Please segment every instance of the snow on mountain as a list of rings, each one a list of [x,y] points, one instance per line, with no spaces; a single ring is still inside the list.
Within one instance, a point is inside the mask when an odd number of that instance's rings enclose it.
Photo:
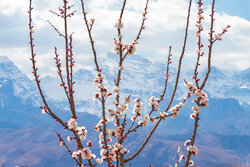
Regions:
[[[125,69],[122,73],[121,91],[126,95],[131,94],[133,98],[139,97],[143,97],[142,101],[147,102],[148,98],[153,95],[158,97],[162,92],[164,85],[166,66],[166,62],[159,62],[153,63],[147,59],[137,55],[136,55],[126,57],[124,64]],[[250,104],[250,84],[249,80],[250,76],[250,69],[241,72],[233,73],[225,71],[222,71],[215,67],[211,67],[211,71],[205,90],[209,95],[210,98],[216,99],[233,98],[238,100],[242,104]],[[85,69],[81,69],[75,73],[76,89],[76,97],[77,101],[90,101],[95,90],[93,82],[92,82],[96,72]],[[118,56],[113,53],[108,53],[106,58],[98,60],[101,67],[106,78],[105,81],[105,85],[111,90],[114,85],[114,79],[117,73],[118,61]],[[65,99],[64,97],[63,90],[58,86],[59,80],[52,77],[46,77],[46,81],[52,84],[45,86],[46,92],[51,99],[54,99],[59,101]],[[182,69],[177,95],[177,99],[181,99],[187,93],[183,79],[192,81],[193,71],[187,71]],[[170,72],[172,75],[169,80],[167,96],[171,96],[171,91],[173,87],[177,69],[174,67],[170,66]],[[203,79],[207,70],[202,70],[198,76]]]
[[[41,114],[37,107],[40,98],[37,94],[37,90],[33,81],[30,81],[27,76],[20,71],[7,57],[0,57],[0,140],[0,147],[2,151],[0,154],[0,162],[10,166],[27,164],[33,166],[40,167],[52,165],[55,166],[69,166],[73,163],[63,148],[59,149],[53,130],[61,130],[54,121]],[[218,68],[212,67],[211,74],[206,87],[210,100],[210,106],[206,110],[201,112],[202,121],[200,123],[199,134],[197,138],[197,143],[200,154],[196,162],[201,165],[216,164],[226,164],[235,159],[241,161],[250,156],[249,147],[249,137],[250,133],[249,114],[249,108],[244,107],[249,99],[249,73],[250,69],[236,73],[221,72]],[[145,149],[146,151],[131,163],[139,167],[148,165],[147,159],[154,157],[153,165],[159,166],[167,162],[174,162],[175,158],[174,152],[176,151],[177,146],[190,137],[193,121],[188,118],[192,104],[189,102],[186,107],[176,119],[168,119],[162,123]],[[124,67],[122,87],[122,98],[127,95],[131,94],[132,98],[140,97],[143,101],[145,111],[147,108],[148,98],[153,95],[157,97],[161,94],[164,84],[166,66],[164,62],[153,63],[146,59],[140,56],[135,55],[127,57]],[[88,130],[90,139],[94,141],[97,140],[96,135],[91,128],[98,122],[98,117],[89,113],[97,114],[100,109],[97,106],[98,102],[91,99],[95,90],[93,82],[95,72],[85,69],[81,69],[74,73],[76,84],[76,98],[77,111],[80,111],[79,117],[84,123]],[[52,77],[47,77],[42,79],[42,86],[52,105],[60,115],[64,115],[63,120],[67,120],[70,116],[63,111],[68,110],[63,91],[59,84],[58,78]],[[113,53],[109,53],[105,59],[100,60],[101,67],[106,78],[105,83],[111,91],[114,84],[113,80],[117,70],[117,61],[118,57]],[[192,71],[186,71],[183,68],[177,93],[177,98],[174,104],[179,102],[178,98],[182,98],[187,92],[185,86],[183,86],[183,79],[189,80],[192,75]],[[151,129],[151,125],[140,132],[139,135],[130,136],[130,140],[127,144],[131,151],[136,151],[137,145],[145,139],[145,131]],[[176,69],[171,67],[171,74],[167,96],[168,98],[171,94],[176,73]],[[166,106],[166,102],[163,102],[162,109]],[[57,155],[51,159],[51,154]],[[65,164],[59,164],[66,159]],[[199,73],[204,76],[205,71]],[[158,156],[153,155],[156,151]],[[112,104],[112,100],[108,102]]]
[[[123,80],[121,84],[122,91],[126,94],[130,94],[134,97],[142,97],[146,103],[148,99],[151,95],[158,96],[162,92],[164,84],[166,66],[165,62],[152,63],[147,59],[137,55],[128,56],[124,64],[125,69],[122,74]],[[208,93],[210,98],[231,98],[236,99],[243,105],[250,104],[250,68],[239,72],[233,73],[225,71],[222,71],[215,67],[212,67],[208,82],[204,90]],[[15,95],[22,98],[23,102],[25,102],[29,99],[37,103],[39,98],[37,93],[37,89],[34,82],[32,81],[15,66],[14,63],[5,56],[0,56],[0,78],[10,80],[12,80]],[[90,101],[95,90],[93,82],[92,82],[96,72],[85,69],[81,69],[74,73],[76,84],[75,88],[76,92],[76,100],[78,103]],[[110,91],[114,85],[114,77],[116,76],[118,63],[118,56],[113,53],[108,53],[106,58],[100,60],[100,65],[106,78],[105,80],[107,87],[108,85]],[[45,90],[45,92],[49,98],[59,102],[66,100],[63,90],[58,85],[60,84],[58,77],[47,77],[42,79],[42,86]],[[183,85],[183,79],[189,80],[193,74],[193,72],[182,69],[182,72],[177,93],[177,99],[185,96],[186,89]],[[170,72],[172,75],[170,78],[169,91],[173,86],[175,77],[176,69],[175,67],[170,67]],[[198,76],[203,79],[206,71],[202,70]],[[170,96],[170,90],[166,95]],[[0,83],[0,87],[4,84]]]
[[[248,115],[250,110],[245,104],[247,104],[250,98],[249,80],[250,70],[234,73],[223,72],[215,67],[211,67],[211,74],[206,85],[205,90],[213,101],[211,105],[212,114],[208,115],[208,122],[211,121],[214,112],[217,116],[221,115],[221,120],[228,120],[222,117],[226,115],[235,117],[238,116],[240,120],[244,118],[243,115]],[[164,87],[166,66],[165,62],[153,63],[147,59],[137,55],[128,56],[124,64],[125,69],[122,74],[123,81],[121,83],[121,99],[129,95],[133,98],[142,98],[144,110],[146,112],[149,106],[147,105],[149,97],[153,95],[157,97],[161,94]],[[0,57],[0,79],[1,77],[0,85],[3,86],[5,82],[12,84],[14,91],[14,95],[20,98],[22,102],[30,102],[37,104],[40,98],[37,94],[37,90],[33,81],[29,80],[26,75],[21,72],[7,57]],[[92,99],[95,88],[93,81],[96,72],[85,69],[80,69],[74,73],[75,83],[75,98],[77,111],[91,113],[99,115],[100,107],[97,102]],[[58,86],[60,83],[59,77],[48,77],[50,76],[41,79],[41,85],[49,99],[49,102],[58,108],[68,110],[64,90]],[[112,87],[114,86],[114,78],[117,72],[118,60],[118,56],[113,53],[108,53],[106,58],[100,59],[100,65],[105,76],[105,85],[108,86],[109,91],[112,91]],[[183,80],[190,80],[193,72],[182,69],[181,77],[179,81],[179,85],[176,98],[173,104],[177,103],[186,95],[187,91]],[[166,96],[168,99],[171,95],[176,75],[176,68],[171,66],[170,69],[171,76],[169,82]],[[188,105],[182,113],[185,118],[189,113],[192,104],[186,104]],[[0,99],[0,106],[4,106],[4,93],[0,94],[3,98]],[[206,71],[204,69],[198,76],[203,79]],[[111,98],[108,102],[108,107],[113,107]],[[244,126],[249,129],[250,125],[246,123],[247,122],[243,122]],[[161,106],[162,110],[166,106],[166,102],[163,102]],[[250,130],[246,130],[247,135]],[[237,100],[241,104],[239,106]],[[245,87],[240,87],[245,84]],[[229,118],[227,123],[230,123]]]
[[[35,86],[34,82],[30,81],[30,79],[18,69],[12,61],[6,56],[0,56],[0,78],[3,79],[0,83],[1,87],[3,85],[5,81],[9,80],[13,81],[11,83],[13,87],[15,96],[20,97],[21,97],[23,103],[29,102],[33,102],[34,104],[38,105],[39,100],[36,87]]]
[[[249,70],[236,73],[230,73],[226,71],[222,71],[216,67],[212,67],[211,71],[205,90],[208,94],[210,101],[210,105],[201,115],[203,120],[200,124],[204,126],[201,131],[206,132],[217,132],[221,134],[246,134],[250,135],[250,124],[246,119],[250,114],[250,110],[246,105],[250,98],[250,88],[241,88],[240,85],[245,85],[249,84],[248,80],[249,74]],[[122,73],[121,92],[121,99],[130,94],[133,99],[138,98],[142,99],[144,111],[149,111],[148,100],[151,95],[158,97],[162,92],[164,87],[166,66],[165,62],[161,62],[153,63],[147,59],[137,55],[128,56],[124,63],[125,70]],[[76,82],[75,88],[76,92],[75,97],[76,101],[77,111],[90,113],[100,115],[100,104],[96,101],[92,100],[93,94],[95,90],[93,79],[95,75],[95,71],[91,71],[86,69],[81,69],[76,72],[74,77]],[[191,111],[192,103],[187,103],[185,108],[181,112],[180,116],[174,120],[167,121],[160,127],[161,131],[165,128],[170,127],[174,127],[168,130],[168,134],[185,133],[191,130],[193,121],[188,118]],[[99,63],[105,77],[104,83],[111,92],[114,85],[114,77],[116,76],[118,64],[118,56],[113,53],[108,53],[106,58],[100,59]],[[58,86],[59,82],[58,78],[46,77],[46,81],[51,84],[45,86],[45,91],[50,98],[56,100],[60,98],[60,103],[67,107],[63,101],[64,93],[62,88]],[[180,102],[187,93],[186,87],[184,85],[184,79],[187,80],[192,81],[193,71],[187,71],[183,68],[182,70],[176,95],[173,105]],[[170,67],[171,78],[170,76],[166,97],[169,99],[171,95],[173,88],[176,75],[176,68],[171,66]],[[112,102],[113,97],[108,99],[107,108],[113,108]],[[205,77],[206,69],[200,72],[198,76],[202,79]],[[167,100],[162,102],[160,107],[163,111],[167,104]],[[128,115],[132,113],[129,111]]]

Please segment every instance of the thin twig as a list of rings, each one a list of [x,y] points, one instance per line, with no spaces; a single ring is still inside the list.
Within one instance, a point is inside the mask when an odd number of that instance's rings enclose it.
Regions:
[[[53,29],[57,32],[59,36],[61,36],[65,38],[65,36],[52,24],[48,19],[47,21]]]
[[[82,11],[84,18],[84,19],[88,33],[90,42],[91,43],[92,51],[94,56],[94,60],[96,67],[96,71],[99,71],[100,70],[99,67],[97,59],[97,56],[94,44],[94,39],[93,41],[91,30],[88,23],[87,17],[87,13],[85,9],[83,0],[81,0]]]
[[[202,84],[200,88],[201,91],[204,87],[208,78],[211,68],[211,60],[212,52],[213,38],[213,34],[214,30],[213,32],[214,22],[214,12],[215,0],[213,0],[212,5],[211,14],[211,18],[210,35],[210,43],[208,57],[208,71],[207,71],[205,79],[204,79]],[[197,132],[199,117],[199,113],[198,113],[195,118],[195,120],[193,130],[191,141],[191,145],[193,146],[194,145]],[[187,167],[189,166],[189,162],[192,154],[189,150],[186,160],[185,165],[185,167]],[[199,105],[199,100],[198,98],[197,105]]]
[[[60,87],[61,85],[64,89],[65,94],[70,104],[70,99],[68,93],[67,92],[67,88],[64,81],[62,73],[60,59],[59,58],[59,54],[57,53],[57,49],[55,46],[55,58],[54,59],[56,60],[56,64],[58,71],[57,71],[61,81]]]
[[[190,0],[189,5],[187,20],[185,34],[184,42],[182,52],[180,57],[179,62],[178,70],[175,85],[175,87],[173,91],[172,96],[167,108],[166,107],[165,112],[167,112],[171,105],[175,95],[177,89],[180,73],[181,68],[182,60],[184,56],[186,45],[187,38],[188,34],[189,21],[190,17],[190,13],[192,4],[192,0]],[[126,163],[130,161],[136,157],[143,149],[151,137],[153,133],[154,133],[156,129],[159,125],[162,120],[162,119],[163,118],[159,119],[151,131],[142,145],[135,154],[134,154],[130,157],[124,160],[125,162]]]
[[[210,42],[208,56],[208,70],[206,74],[205,79],[204,79],[202,84],[200,88],[202,90],[204,87],[206,83],[209,76],[209,74],[211,70],[211,58],[212,54],[213,40],[213,36],[214,30],[213,32],[214,24],[214,12],[215,0],[213,0],[212,4],[211,19],[210,34]]]
[[[72,154],[72,152],[69,148],[66,143],[63,139],[60,134],[55,131],[55,132],[59,138],[59,141],[63,142],[63,146],[65,146],[65,147],[71,156]],[[80,167],[81,167],[81,164],[80,163],[76,158],[72,157],[79,166]]]
[[[67,125],[58,117],[53,113],[48,104],[46,100],[40,85],[40,82],[38,72],[37,74],[38,68],[36,66],[36,62],[35,58],[36,54],[34,52],[34,48],[35,46],[33,42],[34,41],[33,34],[34,30],[33,29],[34,27],[32,25],[32,11],[33,9],[32,4],[32,0],[30,0],[29,9],[28,14],[29,12],[29,26],[30,34],[29,32],[30,37],[30,41],[31,57],[32,64],[33,72],[35,79],[39,92],[40,95],[42,99],[47,112],[52,118],[60,123],[63,127],[67,128]]]

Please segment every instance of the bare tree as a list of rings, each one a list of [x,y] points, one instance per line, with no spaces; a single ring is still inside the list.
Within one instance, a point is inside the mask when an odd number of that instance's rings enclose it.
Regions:
[[[60,142],[60,145],[65,147],[76,163],[78,167],[89,166],[93,167],[106,161],[108,167],[115,166],[119,166],[123,167],[141,153],[159,125],[164,120],[171,117],[174,119],[179,113],[181,108],[184,107],[186,101],[193,96],[196,104],[192,109],[195,112],[189,116],[194,120],[193,133],[191,139],[186,141],[183,145],[187,148],[186,156],[180,145],[178,149],[179,155],[176,166],[180,165],[182,159],[185,159],[185,166],[191,166],[195,163],[191,159],[192,155],[197,155],[198,151],[197,147],[194,145],[199,121],[199,113],[202,108],[206,108],[208,104],[207,94],[203,91],[209,76],[211,69],[211,61],[213,45],[216,41],[221,40],[221,36],[227,32],[228,26],[219,34],[215,34],[214,27],[214,12],[215,0],[212,0],[211,15],[210,13],[211,21],[209,36],[207,71],[205,78],[201,81],[198,77],[198,68],[200,64],[200,58],[204,55],[201,34],[203,30],[202,22],[204,18],[203,14],[202,1],[198,0],[198,16],[196,38],[197,36],[197,60],[194,69],[194,75],[193,77],[195,85],[188,81],[185,81],[188,91],[187,97],[184,98],[182,102],[173,106],[173,102],[176,95],[180,77],[182,64],[185,53],[188,34],[192,0],[189,1],[183,45],[179,60],[177,73],[174,86],[167,107],[161,112],[159,106],[163,100],[166,100],[165,95],[167,91],[168,79],[170,76],[169,70],[171,62],[172,50],[171,45],[169,48],[165,82],[164,88],[161,95],[157,98],[152,96],[149,100],[149,104],[151,108],[149,111],[142,112],[142,103],[140,99],[135,99],[133,111],[132,121],[129,125],[127,111],[131,102],[131,97],[129,96],[122,101],[120,97],[120,86],[122,75],[124,68],[123,64],[129,55],[133,55],[143,30],[145,29],[145,22],[147,19],[149,0],[145,0],[145,7],[142,16],[142,22],[134,41],[128,44],[123,42],[123,36],[122,29],[124,28],[123,19],[127,1],[123,0],[121,11],[117,21],[114,26],[117,30],[117,39],[114,39],[114,51],[119,57],[119,65],[117,68],[117,75],[114,80],[114,96],[111,93],[104,84],[104,78],[101,67],[98,61],[98,55],[95,46],[95,42],[92,36],[92,29],[96,19],[88,19],[88,14],[83,0],[80,0],[81,4],[82,12],[88,35],[94,59],[96,74],[94,81],[96,85],[96,91],[93,98],[99,100],[101,107],[102,118],[98,124],[94,128],[99,134],[100,158],[97,158],[91,151],[91,146],[98,143],[87,142],[87,146],[83,143],[87,136],[87,129],[83,126],[78,126],[77,114],[74,99],[74,74],[73,69],[75,64],[73,50],[73,33],[69,34],[68,19],[74,15],[76,11],[71,11],[73,6],[69,4],[67,0],[62,0],[63,6],[59,8],[59,12],[50,11],[63,20],[64,32],[60,32],[52,23],[48,21],[51,26],[65,42],[65,71],[63,71],[58,52],[55,46],[55,61],[59,78],[61,82],[60,85],[63,89],[69,105],[71,113],[71,118],[66,122],[64,121],[53,112],[47,100],[41,87],[36,62],[36,55],[34,51],[34,40],[33,38],[34,28],[32,24],[32,0],[30,0],[29,11],[29,21],[31,57],[33,72],[38,89],[44,104],[41,108],[43,113],[46,113],[60,124],[66,130],[72,132],[71,136],[67,137],[68,142],[74,143],[78,149],[71,152],[71,148],[61,136],[60,134],[56,132]],[[123,144],[126,138],[130,135],[143,127],[151,123],[155,126],[149,131],[145,140],[139,148],[131,155],[126,155],[129,151]],[[107,109],[106,105],[107,99],[114,97],[114,98],[114,109]],[[114,121],[114,127],[108,127],[107,121]],[[110,119],[108,120],[108,114]]]

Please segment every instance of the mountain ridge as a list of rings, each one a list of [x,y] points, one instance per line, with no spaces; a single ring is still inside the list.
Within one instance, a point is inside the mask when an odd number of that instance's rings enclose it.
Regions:
[[[2,151],[0,154],[0,164],[4,164],[9,166],[19,165],[23,166],[27,164],[33,167],[47,167],[51,165],[63,167],[70,166],[74,164],[70,157],[64,149],[59,146],[54,130],[63,131],[60,126],[46,115],[42,115],[41,111],[38,107],[41,103],[34,82],[29,80],[27,76],[20,71],[11,61],[0,57],[0,147]],[[249,97],[248,93],[249,89],[242,91],[239,86],[243,84],[248,84],[245,75],[237,75],[236,79],[242,81],[232,87],[234,78],[229,78],[236,74],[221,74],[219,69],[212,67],[212,71],[208,83],[207,90],[211,104],[207,109],[201,112],[201,121],[197,139],[197,143],[200,154],[195,160],[196,164],[203,165],[215,165],[228,163],[230,159],[236,159],[243,162],[245,157],[248,161],[246,162],[250,165],[250,142],[250,125],[248,119],[250,115],[249,108],[244,108],[245,100]],[[168,119],[162,123],[145,149],[145,152],[135,159],[132,163],[140,167],[149,165],[148,159],[154,157],[153,165],[162,165],[167,162],[171,162],[173,164],[176,159],[175,153],[178,146],[191,136],[193,121],[189,117],[191,110],[192,103],[189,101],[176,119]],[[123,74],[122,91],[121,100],[127,95],[131,94],[132,98],[143,97],[144,111],[148,110],[148,98],[152,95],[158,97],[162,90],[164,84],[165,68],[165,64],[153,64],[145,59],[137,55],[135,60],[131,55],[125,65],[125,70]],[[100,110],[98,103],[92,100],[93,93],[95,90],[93,82],[94,72],[84,69],[79,69],[75,74],[77,85],[75,91],[79,93],[76,97],[77,109],[79,117],[87,128],[89,134],[88,139],[97,142],[97,134],[92,128],[99,120],[97,111]],[[58,114],[66,121],[70,118],[69,109],[64,98],[53,98],[53,95],[60,96],[64,96],[63,91],[59,86],[59,80],[54,77],[45,77],[41,82],[46,79],[46,83],[50,83],[48,87],[44,86],[45,92],[52,108]],[[112,64],[112,60],[107,59],[103,61],[103,72],[106,77],[105,85],[111,85],[108,90],[112,90],[114,71],[117,67]],[[127,146],[134,152],[137,145],[145,139],[145,131],[149,131],[152,126],[151,124],[136,135],[131,135]],[[183,78],[190,78],[193,72],[186,72],[181,76],[176,99],[173,104],[179,103],[181,99],[185,96],[187,91],[182,82]],[[166,97],[169,98],[172,89],[176,71],[171,68],[171,76],[169,84],[169,89]],[[164,100],[160,108],[163,109],[166,104]],[[97,148],[93,148],[97,156],[99,156]],[[153,152],[159,153],[159,157],[152,154]],[[63,132],[63,136],[66,137],[68,133]],[[51,154],[56,155],[52,159]],[[111,104],[106,107],[113,107]],[[248,75],[247,70],[244,74]],[[219,71],[214,74],[213,71]],[[244,102],[240,102],[241,98]]]

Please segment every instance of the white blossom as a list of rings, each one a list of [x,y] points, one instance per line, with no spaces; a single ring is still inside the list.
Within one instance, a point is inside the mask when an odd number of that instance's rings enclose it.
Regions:
[[[180,105],[178,104],[174,106],[170,109],[171,114],[173,119],[176,118],[177,114],[178,116]]]
[[[221,35],[222,34],[215,34],[215,39],[221,41],[222,40]]]
[[[125,69],[124,68],[123,66],[119,66],[119,70],[121,71]]]
[[[77,123],[75,119],[74,118],[70,118],[72,119],[68,120],[67,124],[70,129],[78,130],[77,129]]]
[[[189,160],[189,165],[192,166],[194,165],[194,161],[193,160]]]
[[[100,154],[102,158],[102,159],[106,159],[107,157],[107,150],[106,149],[102,149],[100,150]]]
[[[131,99],[129,95],[128,97],[125,98],[125,102],[129,104],[131,103]]]
[[[191,141],[192,140],[187,140],[184,142],[184,146],[190,145]]]
[[[120,87],[119,86],[115,86],[114,88],[113,86],[113,90],[117,96],[120,92]]]
[[[69,142],[73,141],[72,140],[72,139],[69,135],[67,138],[68,143]]]
[[[149,117],[150,119],[149,115],[145,115],[143,119],[143,120],[138,122],[138,125],[145,126],[149,124]]]
[[[60,143],[60,146],[64,146],[65,144],[62,140]]]
[[[187,148],[187,151],[192,152],[190,153],[194,154],[195,157],[198,153],[198,150],[196,146],[189,145]]]
[[[124,154],[131,152],[126,148],[125,148],[120,151],[123,155]]]
[[[148,102],[149,106],[156,108],[160,107],[159,106],[159,102],[158,104],[159,99],[156,99],[154,96],[150,97],[149,102],[149,104]]]
[[[93,153],[92,155],[90,148],[89,150],[89,147],[84,147],[81,152],[82,154],[82,158],[84,159],[88,159],[86,160],[92,159],[96,157]]]
[[[194,95],[195,96],[197,97],[195,98],[194,98],[193,102],[198,102],[199,100],[199,105],[196,105],[192,107],[192,109],[194,112],[194,113],[190,115],[190,118],[194,119],[198,113],[199,113],[201,109],[200,110],[200,106],[204,108],[205,108],[209,105],[208,104],[209,99],[207,98],[207,94],[201,90],[196,87],[197,86],[192,85],[192,82],[186,82],[185,85],[187,86],[189,93]]]
[[[76,160],[77,156],[77,152],[75,150],[72,154],[72,158],[75,158]]]
[[[47,112],[47,110],[43,109],[42,110],[42,114],[46,114]]]
[[[179,155],[179,159],[178,162],[180,163],[184,158],[185,160],[185,158],[182,151],[181,153],[180,151]]]
[[[133,55],[136,50],[136,48],[134,44],[128,44],[126,49],[127,49],[128,56],[129,55]]]
[[[124,27],[123,23],[118,20],[119,21],[115,23],[114,26],[116,28],[122,29]]]
[[[100,164],[104,161],[103,160],[98,158],[96,159],[95,159],[98,164]]]

